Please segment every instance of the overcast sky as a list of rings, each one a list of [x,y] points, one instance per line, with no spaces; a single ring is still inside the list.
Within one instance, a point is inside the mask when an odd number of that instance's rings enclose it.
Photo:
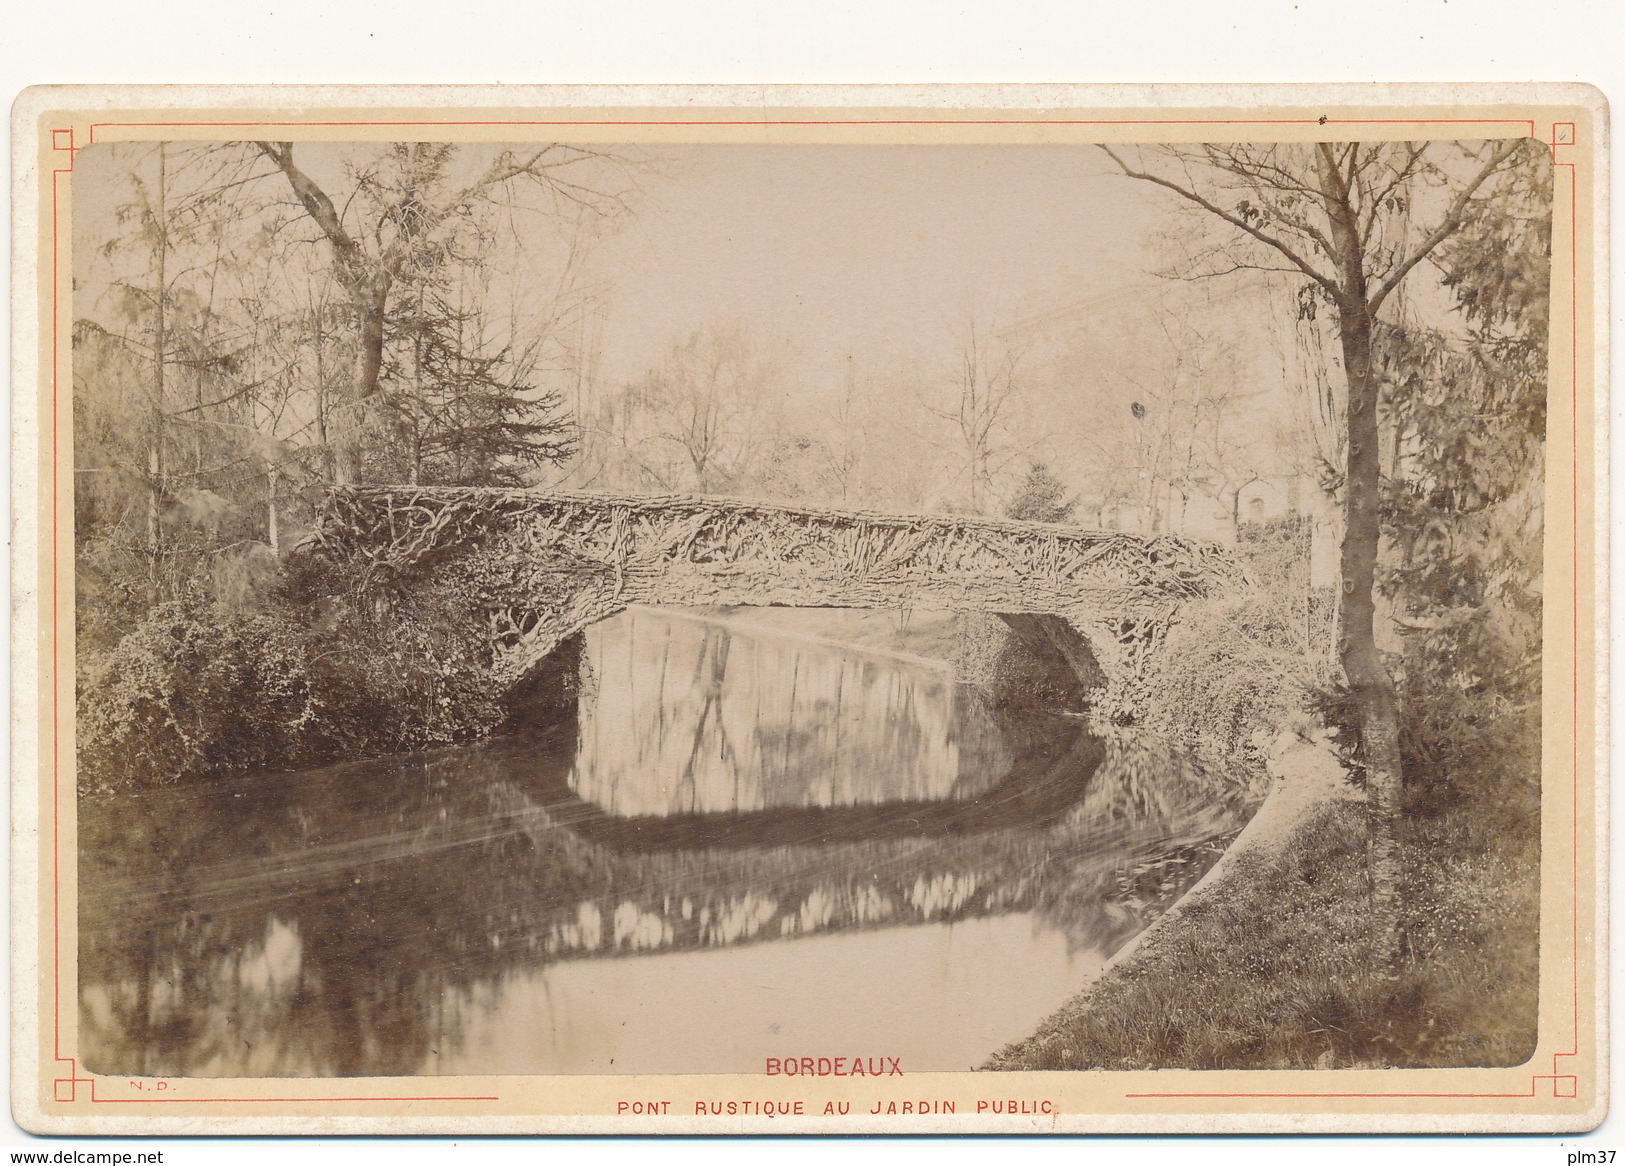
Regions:
[[[616,389],[659,365],[670,347],[699,329],[740,330],[760,355],[774,359],[785,407],[814,421],[849,368],[874,381],[897,407],[889,422],[952,390],[970,312],[983,330],[1017,321],[1025,358],[1023,416],[1009,416],[1026,448],[1063,468],[1085,456],[1083,438],[1113,440],[1102,426],[1126,427],[1130,400],[1143,399],[1171,355],[1157,309],[1183,314],[1192,296],[1247,296],[1242,280],[1173,285],[1155,275],[1163,250],[1150,241],[1178,206],[1171,196],[1116,173],[1110,160],[1090,145],[665,145],[644,157],[628,213],[608,224],[590,248],[586,281],[598,288],[594,380],[599,392]],[[130,198],[130,168],[156,175],[152,144],[86,149],[76,164],[74,188],[80,312],[91,311],[108,274],[96,248],[119,231],[115,207]],[[494,251],[495,276],[533,317],[545,317],[564,252],[558,220],[522,214],[513,219],[521,246]],[[376,156],[377,143],[300,143],[297,160],[342,206],[355,183],[346,163]],[[1256,299],[1225,308],[1227,344],[1264,341]],[[1280,384],[1281,365],[1277,357],[1242,374],[1254,390]],[[259,196],[283,199],[294,221],[303,215],[269,167]],[[458,164],[472,175],[487,164],[489,152],[472,147]],[[123,257],[137,283],[145,277],[146,254],[137,248]],[[171,181],[184,188],[186,150],[171,155]],[[570,171],[573,178],[609,185],[615,174]],[[326,258],[311,224],[299,231]]]
[[[1108,175],[1098,150],[1074,146],[729,146],[672,149],[633,219],[599,248],[596,267],[611,280],[603,345],[606,376],[630,376],[649,365],[672,339],[715,320],[742,322],[767,343],[787,341],[811,359],[852,356],[865,365],[905,351],[942,347],[971,302],[1009,312],[1054,309],[1106,296],[1126,284],[1148,284],[1140,242],[1163,209],[1130,179]]]
[[[705,325],[741,324],[766,344],[786,343],[810,357],[850,354],[861,361],[945,340],[972,302],[1010,314],[1098,299],[1124,284],[1149,284],[1140,240],[1167,208],[1141,185],[1108,172],[1109,160],[1088,146],[951,146],[703,145],[661,147],[631,201],[632,211],[598,241],[589,259],[595,277],[605,282],[602,374],[613,381],[634,376],[655,362],[670,343]],[[92,247],[116,230],[110,215],[130,194],[124,179],[132,165],[150,171],[152,146],[85,150],[75,169],[75,207],[80,244]],[[307,143],[298,147],[300,164],[338,197],[348,184],[338,162],[356,147]],[[525,258],[542,284],[554,257],[538,245]]]

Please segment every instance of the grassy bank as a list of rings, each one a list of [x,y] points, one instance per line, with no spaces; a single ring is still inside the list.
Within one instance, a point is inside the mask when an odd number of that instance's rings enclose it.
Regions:
[[[1538,966],[1538,842],[1535,807],[1465,801],[1411,815],[1401,837],[1404,877],[1401,959],[1392,979],[1373,966],[1369,860],[1372,823],[1362,801],[1342,799],[1322,803],[1279,838],[1235,857],[1224,874],[1135,954],[1055,1015],[1033,1037],[1006,1048],[987,1067],[1001,1069],[1258,1069],[1512,1065],[1534,1052]]]
[[[1290,814],[1270,815],[1211,883],[1121,962],[1024,1041],[1002,1050],[989,1067],[1009,1069],[1280,1069],[1512,1065],[1533,1054],[1538,986],[1539,823],[1538,689],[1523,681],[1529,652],[1491,619],[1462,625],[1455,646],[1410,641],[1389,661],[1399,681],[1408,804],[1394,827],[1402,866],[1398,960],[1384,961],[1373,908],[1373,849],[1377,826],[1361,793],[1340,774],[1327,775],[1319,800],[1303,799]],[[1240,547],[1258,584],[1239,593],[1187,606],[1147,670],[1145,729],[1186,744],[1216,770],[1240,780],[1264,779],[1282,728],[1330,725],[1342,747],[1342,764],[1359,771],[1358,731],[1327,653],[1334,611],[1331,595],[1309,587],[1299,530],[1261,531]]]

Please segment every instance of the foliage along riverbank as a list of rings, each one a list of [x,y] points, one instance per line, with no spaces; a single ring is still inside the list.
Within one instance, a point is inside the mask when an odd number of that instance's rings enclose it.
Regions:
[[[1398,950],[1389,966],[1376,956],[1389,942],[1371,905],[1378,885],[1377,854],[1385,829],[1361,785],[1358,744],[1337,748],[1345,773],[1314,802],[1238,850],[1138,945],[1026,1039],[1006,1047],[987,1069],[1280,1069],[1515,1065],[1534,1052],[1539,970],[1540,732],[1529,689],[1490,680],[1510,670],[1497,668],[1469,687],[1450,671],[1407,652],[1407,796],[1395,831],[1400,869]],[[1146,720],[1239,776],[1254,776],[1276,759],[1270,736],[1286,725],[1306,735],[1323,716],[1336,726],[1340,704],[1326,654],[1312,650],[1331,631],[1330,596],[1303,591],[1291,568],[1290,541],[1268,536],[1250,544],[1258,590],[1190,610],[1152,669],[1154,703]],[[1280,785],[1270,800],[1298,797],[1293,775],[1274,765]],[[1305,599],[1293,616],[1292,594]]]
[[[1527,875],[1539,862],[1534,813],[1493,812],[1481,802],[1458,803],[1409,816],[1399,840],[1403,877],[1401,957],[1391,975],[1372,962],[1372,815],[1360,800],[1329,799],[1269,844],[1240,854],[1134,954],[1055,1015],[1034,1036],[1005,1048],[987,1067],[997,1069],[1281,1069],[1516,1065],[1534,1053],[1538,981],[1538,883]]]
[[[581,678],[581,641],[568,641],[511,692],[493,676],[487,621],[468,618],[468,611],[531,610],[553,589],[571,589],[571,564],[539,565],[502,538],[490,538],[396,572],[379,574],[302,552],[263,564],[252,579],[219,580],[144,612],[121,636],[88,636],[79,656],[79,788],[88,794],[217,778],[254,770],[290,770],[479,740],[498,732],[546,725],[573,712]],[[792,636],[938,660],[999,701],[1080,709],[1085,694],[1059,658],[1033,660],[996,617],[940,611],[907,612],[737,608],[712,611],[712,617]]]
[[[124,789],[217,778],[253,770],[288,770],[480,739],[513,724],[517,709],[543,719],[576,702],[580,644],[564,645],[513,694],[493,682],[488,629],[466,611],[537,600],[538,578],[554,578],[491,540],[384,577],[298,552],[232,587],[218,578],[143,613],[123,635],[94,638],[79,651],[78,764],[80,792],[105,795]],[[568,570],[559,571],[555,582],[568,588]]]

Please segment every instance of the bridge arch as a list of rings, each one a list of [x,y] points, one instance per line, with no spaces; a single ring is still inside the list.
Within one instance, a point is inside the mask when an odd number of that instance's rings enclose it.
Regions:
[[[717,498],[674,495],[624,495],[483,488],[370,486],[334,488],[310,540],[328,555],[402,578],[441,557],[482,547],[502,553],[515,575],[507,595],[466,616],[488,624],[493,669],[499,684],[516,684],[573,634],[630,606],[753,606],[946,609],[997,614],[1027,643],[1056,650],[1120,720],[1131,716],[1144,668],[1182,604],[1235,582],[1240,573],[1221,548],[1168,536],[1152,537],[1010,520],[811,509]]]

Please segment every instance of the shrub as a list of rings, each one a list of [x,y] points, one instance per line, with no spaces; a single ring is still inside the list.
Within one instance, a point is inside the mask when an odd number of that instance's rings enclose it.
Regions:
[[[1517,818],[1539,804],[1541,725],[1538,643],[1507,636],[1487,614],[1453,627],[1411,630],[1401,638],[1399,651],[1386,654],[1386,663],[1396,685],[1407,812],[1429,814],[1445,802],[1471,796],[1506,812],[1505,827],[1518,825]],[[1363,772],[1363,747],[1358,714],[1351,694],[1339,676],[1313,695],[1317,716],[1332,727],[1357,779]]]
[[[1006,516],[1013,519],[1049,523],[1067,523],[1072,521],[1077,499],[1068,497],[1064,486],[1044,462],[1034,462],[1014,497],[1006,508]]]
[[[304,751],[304,738],[317,727],[320,704],[308,670],[305,646],[279,619],[230,614],[210,604],[174,601],[157,605],[113,650],[88,679],[79,695],[79,778],[81,790],[91,791],[169,782],[205,770],[238,770],[274,764]]]
[[[1144,682],[1149,698],[1143,724],[1165,739],[1181,742],[1217,763],[1240,768],[1242,778],[1261,779],[1264,759],[1261,746],[1282,729],[1304,719],[1308,692],[1326,681],[1324,660],[1308,652],[1302,625],[1270,590],[1252,590],[1236,595],[1195,602],[1184,608],[1159,650],[1148,663]]]
[[[492,616],[501,612],[513,624],[566,601],[582,585],[580,561],[492,538],[454,546],[399,572],[314,556],[292,563],[283,593],[286,603],[312,615],[313,669],[323,688],[360,696],[332,709],[336,729],[357,747],[386,752],[477,739],[500,727],[509,715],[509,694],[493,677]],[[548,674],[562,685],[564,674],[554,670]]]

